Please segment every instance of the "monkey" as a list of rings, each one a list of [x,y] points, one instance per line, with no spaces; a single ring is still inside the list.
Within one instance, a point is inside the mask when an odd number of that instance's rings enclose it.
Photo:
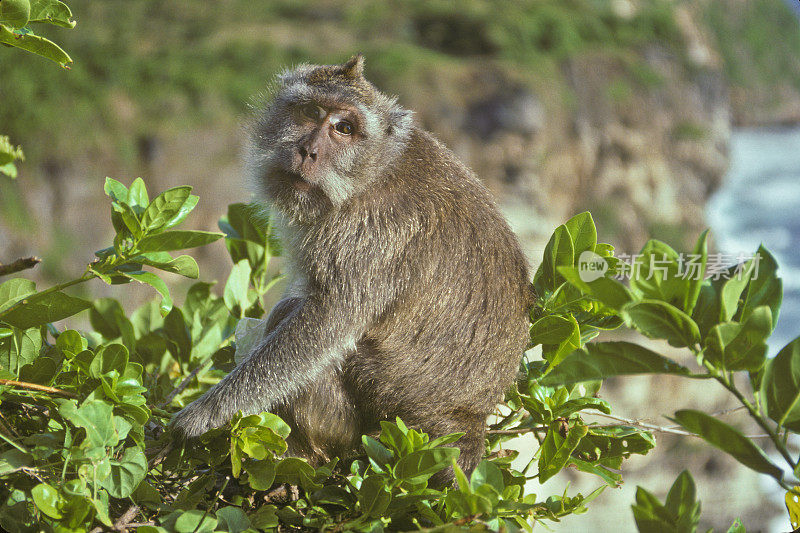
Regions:
[[[270,100],[253,122],[247,169],[259,192],[274,209],[287,257],[288,289],[266,320],[265,335],[259,345],[215,386],[175,415],[170,426],[178,436],[189,439],[228,422],[239,409],[247,414],[271,410],[291,426],[287,452],[316,464],[357,454],[362,435],[377,432],[380,421],[396,418],[435,437],[460,431],[458,466],[468,475],[484,455],[486,420],[515,378],[529,339],[529,307],[533,303],[527,263],[519,244],[485,186],[451,151],[418,125],[412,114],[364,78],[364,57],[359,53],[340,65],[301,65],[278,75]],[[441,484],[452,479],[452,468],[438,479]]]

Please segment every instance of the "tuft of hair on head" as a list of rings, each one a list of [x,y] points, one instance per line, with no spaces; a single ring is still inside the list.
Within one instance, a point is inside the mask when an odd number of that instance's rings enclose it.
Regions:
[[[362,78],[364,69],[364,55],[360,52],[351,57],[348,61],[341,65],[341,75],[345,77],[345,78],[354,79]]]

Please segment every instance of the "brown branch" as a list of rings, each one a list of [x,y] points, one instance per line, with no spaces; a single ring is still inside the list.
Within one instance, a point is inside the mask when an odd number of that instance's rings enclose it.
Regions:
[[[193,378],[198,374],[200,370],[204,368],[210,361],[211,363],[211,358],[210,358],[196,368],[188,375],[184,379],[165,399],[162,403],[158,404],[158,407],[162,409],[170,404],[172,400],[186,388],[191,380]]]
[[[41,258],[33,257],[20,258],[9,264],[4,264],[0,263],[0,276],[8,275],[35,267],[39,263],[41,262]]]
[[[299,492],[297,486],[291,485],[287,483],[284,483],[264,494],[263,498],[265,502],[269,504],[274,503],[284,504],[299,499]]]
[[[8,386],[22,388],[40,392],[44,392],[63,395],[72,398],[79,398],[79,396],[74,393],[51,387],[33,383],[4,379],[0,378],[0,386]]]
[[[122,532],[127,530],[130,522],[138,515],[140,508],[136,505],[131,505],[126,512],[117,519],[113,526],[113,530]]]
[[[148,471],[152,469],[163,461],[168,454],[174,447],[174,442],[170,441],[162,448],[159,451],[148,463]]]

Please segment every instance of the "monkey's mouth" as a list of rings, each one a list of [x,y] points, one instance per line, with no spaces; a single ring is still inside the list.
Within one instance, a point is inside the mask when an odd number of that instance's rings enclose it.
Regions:
[[[279,171],[280,178],[295,190],[302,193],[308,193],[317,186],[304,179],[300,173],[287,170]]]

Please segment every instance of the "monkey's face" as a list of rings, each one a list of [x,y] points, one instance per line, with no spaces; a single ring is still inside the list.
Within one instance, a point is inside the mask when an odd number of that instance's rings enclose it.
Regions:
[[[278,207],[297,219],[313,218],[341,205],[368,188],[382,174],[386,166],[397,153],[410,128],[410,114],[396,105],[395,101],[379,93],[361,74],[363,60],[358,56],[339,66],[302,66],[281,75],[275,97],[258,120],[250,161],[257,185]]]

